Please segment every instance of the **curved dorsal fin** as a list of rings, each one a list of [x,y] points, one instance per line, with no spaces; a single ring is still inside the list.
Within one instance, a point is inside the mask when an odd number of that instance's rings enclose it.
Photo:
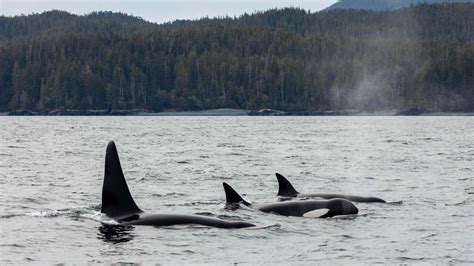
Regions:
[[[244,205],[249,206],[251,205],[251,203],[243,199],[231,186],[224,182],[223,184],[226,196],[226,203],[229,204],[243,203]]]
[[[292,185],[285,177],[278,173],[276,173],[276,176],[279,184],[279,188],[277,196],[290,197],[296,197],[298,193],[294,188]]]
[[[110,141],[107,147],[105,161],[105,171],[102,195],[102,201],[101,212],[112,218],[119,220],[127,219],[132,216],[136,216],[142,212],[135,203],[132,197],[123,174],[115,143]]]

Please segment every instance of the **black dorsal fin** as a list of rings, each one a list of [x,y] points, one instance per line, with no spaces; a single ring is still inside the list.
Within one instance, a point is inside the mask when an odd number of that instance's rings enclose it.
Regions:
[[[135,203],[132,197],[123,174],[117,150],[114,142],[110,141],[107,147],[105,161],[105,171],[102,195],[102,201],[101,212],[116,220],[122,220],[134,216],[136,216],[142,212]]]
[[[298,193],[294,188],[292,185],[285,177],[278,173],[276,173],[276,176],[279,184],[279,188],[277,196],[288,197],[296,197]]]
[[[226,203],[229,204],[243,203],[244,205],[249,206],[251,205],[251,203],[243,199],[231,186],[224,182],[223,184],[226,196]]]

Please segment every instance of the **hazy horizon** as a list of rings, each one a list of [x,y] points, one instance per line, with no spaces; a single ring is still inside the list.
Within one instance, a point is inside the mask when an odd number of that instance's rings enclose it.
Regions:
[[[88,14],[92,12],[105,11],[120,12],[139,17],[150,22],[161,23],[177,20],[186,19],[193,20],[205,17],[211,17],[239,16],[245,13],[251,13],[276,8],[294,7],[304,9],[313,12],[321,10],[338,1],[336,0],[318,0],[310,1],[306,0],[294,1],[277,1],[261,0],[251,1],[247,0],[237,1],[222,2],[214,0],[178,0],[174,1],[164,0],[141,0],[137,1],[125,0],[105,0],[101,1],[85,0],[64,1],[38,0],[34,1],[30,0],[2,0],[0,3],[0,14],[8,17],[38,13],[42,13],[46,11],[57,10],[65,11],[74,14],[81,15]]]

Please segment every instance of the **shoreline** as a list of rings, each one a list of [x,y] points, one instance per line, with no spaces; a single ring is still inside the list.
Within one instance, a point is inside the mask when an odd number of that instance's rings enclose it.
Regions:
[[[393,110],[369,112],[351,110],[329,111],[310,111],[290,112],[268,109],[263,109],[258,111],[226,108],[216,109],[194,111],[181,111],[169,110],[161,112],[150,112],[146,110],[119,110],[110,112],[103,110],[78,110],[54,111],[47,113],[42,113],[27,111],[0,112],[0,116],[474,116],[474,112],[430,112],[428,111],[407,113],[406,111],[399,111]]]

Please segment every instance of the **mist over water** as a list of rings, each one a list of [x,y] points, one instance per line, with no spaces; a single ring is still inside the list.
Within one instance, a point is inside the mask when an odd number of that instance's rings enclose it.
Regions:
[[[0,264],[35,264],[115,262],[152,263],[308,263],[456,263],[474,264],[474,168],[474,117],[0,117]],[[247,221],[256,224],[256,228],[231,230],[194,226],[150,227],[105,225],[113,223],[99,213],[103,178],[105,150],[108,140],[115,140],[125,175],[136,202],[144,211],[162,213],[204,214],[229,220]],[[274,172],[284,174],[301,193],[343,193],[384,198],[391,204],[371,204],[355,203],[360,213],[354,217],[322,219],[277,216],[244,207],[238,210],[225,209],[222,182],[227,182],[254,203],[275,202],[278,187]]]

